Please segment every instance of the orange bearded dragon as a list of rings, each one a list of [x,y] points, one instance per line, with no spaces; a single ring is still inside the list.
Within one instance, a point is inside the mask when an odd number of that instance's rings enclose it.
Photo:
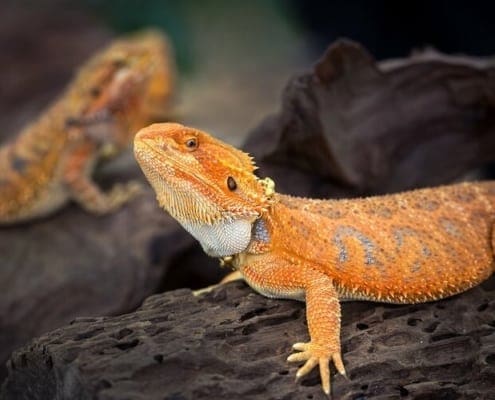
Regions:
[[[297,343],[292,347],[299,352],[288,356],[288,362],[306,362],[297,372],[297,377],[304,376],[318,365],[324,392],[330,394],[330,360],[340,374],[345,374],[340,345],[340,300],[365,300],[401,304],[427,302],[460,293],[487,279],[494,271],[493,263],[495,208],[495,182],[466,183],[375,197],[344,200],[317,200],[277,194],[270,178],[260,179],[254,173],[255,165],[247,154],[217,140],[203,132],[177,124],[165,123],[152,125],[139,131],[134,140],[134,153],[144,173],[156,192],[158,202],[190,233],[199,241],[207,254],[231,263],[236,270],[230,278],[242,278],[257,292],[270,297],[295,299],[305,301],[310,339],[309,343]]]
[[[147,31],[116,40],[95,55],[83,66],[65,91],[36,121],[25,128],[18,137],[0,149],[0,224],[10,224],[29,220],[51,214],[72,198],[90,213],[101,214],[112,212],[138,192],[140,186],[135,182],[114,186],[109,193],[103,193],[90,178],[96,164],[119,153],[128,147],[136,130],[165,114],[172,90],[174,70],[172,55],[167,39],[159,32]]]

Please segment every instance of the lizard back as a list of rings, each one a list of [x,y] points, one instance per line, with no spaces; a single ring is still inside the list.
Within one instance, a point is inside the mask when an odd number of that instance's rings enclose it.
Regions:
[[[461,292],[487,278],[493,271],[493,243],[492,232],[495,219],[495,182],[467,183],[431,189],[423,189],[391,195],[347,200],[312,200],[280,195],[273,219],[278,226],[275,232],[283,232],[284,237],[274,237],[273,241],[285,254],[294,255],[294,243],[299,243],[295,260],[302,258],[314,264],[332,278],[342,299],[365,299],[401,303],[428,301]]]
[[[15,218],[24,212],[30,213],[30,205],[35,206],[35,202],[43,196],[43,192],[47,191],[51,182],[56,180],[58,162],[67,141],[67,135],[63,125],[62,118],[63,112],[56,112],[64,107],[62,103],[56,103],[50,113],[45,113],[39,120],[25,128],[18,138],[0,149],[0,220],[8,221],[10,217]]]

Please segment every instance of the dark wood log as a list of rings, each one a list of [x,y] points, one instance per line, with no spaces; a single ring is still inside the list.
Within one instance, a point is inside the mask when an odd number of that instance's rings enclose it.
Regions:
[[[148,298],[140,309],[133,313],[116,317],[80,318],[65,327],[42,336],[14,353],[9,363],[9,376],[2,389],[1,399],[103,399],[107,400],[138,399],[324,399],[317,370],[298,383],[294,382],[296,367],[285,362],[294,342],[308,340],[303,303],[269,299],[254,293],[244,284],[239,282],[225,285],[204,296],[194,297],[189,290],[177,290]],[[343,307],[342,342],[349,381],[338,375],[332,378],[334,399],[495,399],[495,277],[480,286],[459,296],[433,303],[405,306],[384,305],[362,302],[345,303]]]

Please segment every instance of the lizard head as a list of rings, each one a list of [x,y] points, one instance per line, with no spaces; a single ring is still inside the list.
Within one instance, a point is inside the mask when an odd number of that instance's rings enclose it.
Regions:
[[[157,31],[150,30],[128,35],[116,40],[92,57],[86,65],[80,70],[75,83],[68,94],[71,107],[68,125],[77,129],[84,135],[105,148],[113,147],[116,153],[130,144],[136,130],[154,120],[162,118],[167,110],[167,104],[170,99],[172,90],[174,70],[171,51],[165,36]]]
[[[198,240],[209,255],[220,257],[235,254],[245,250],[251,239],[252,225],[270,205],[271,196],[265,182],[254,174],[256,167],[249,155],[198,130],[173,123],[162,123],[149,126],[139,131],[134,139],[134,152],[137,160],[156,193],[158,201],[176,220]]]

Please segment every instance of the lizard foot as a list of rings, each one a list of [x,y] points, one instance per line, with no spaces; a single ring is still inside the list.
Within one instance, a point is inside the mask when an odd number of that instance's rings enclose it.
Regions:
[[[235,280],[239,280],[244,279],[239,271],[234,271],[225,276],[218,284],[211,285],[204,288],[193,291],[193,295],[195,296],[199,296],[210,292],[221,285]]]
[[[107,212],[114,211],[140,194],[143,193],[143,185],[135,181],[131,181],[124,184],[119,183],[114,185],[108,194],[108,202],[107,204],[108,208]]]
[[[305,361],[305,364],[296,372],[296,380],[307,374],[317,365],[319,366],[323,390],[325,394],[330,395],[330,375],[329,362],[332,361],[339,373],[345,376],[345,369],[342,360],[341,355],[339,351],[333,352],[329,350],[327,346],[322,346],[310,342],[306,343],[297,343],[293,345],[293,349],[301,352],[292,354],[287,359],[288,362],[298,362]]]

